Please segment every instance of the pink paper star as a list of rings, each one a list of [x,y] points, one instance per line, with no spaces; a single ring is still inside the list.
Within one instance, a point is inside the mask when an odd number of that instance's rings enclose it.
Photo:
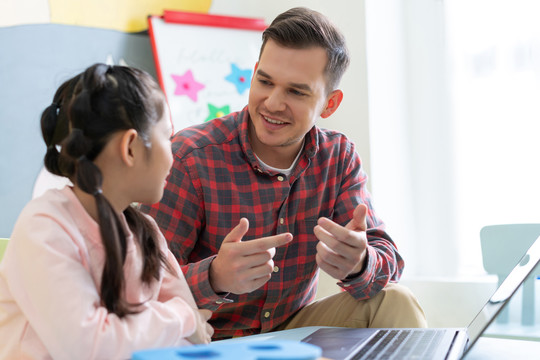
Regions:
[[[171,75],[176,84],[176,88],[174,92],[175,95],[186,95],[190,98],[195,102],[197,101],[197,93],[206,86],[194,80],[191,70],[187,70],[185,74],[180,76],[172,74]]]

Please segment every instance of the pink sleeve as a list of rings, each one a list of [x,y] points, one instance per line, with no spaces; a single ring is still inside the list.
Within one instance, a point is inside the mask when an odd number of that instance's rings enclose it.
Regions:
[[[30,330],[35,332],[52,357],[56,359],[75,359],[94,358],[106,359],[129,358],[133,352],[144,348],[185,345],[190,343],[184,338],[193,334],[196,325],[194,303],[184,278],[165,277],[158,300],[146,301],[143,312],[121,318],[108,312],[100,303],[99,293],[87,267],[87,250],[81,235],[73,225],[63,223],[47,215],[34,215],[21,220],[12,236],[12,255],[5,266],[10,291],[29,323]]]

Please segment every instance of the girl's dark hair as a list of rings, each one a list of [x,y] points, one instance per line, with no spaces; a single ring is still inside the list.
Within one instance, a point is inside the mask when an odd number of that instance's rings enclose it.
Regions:
[[[150,128],[164,115],[164,95],[155,81],[148,73],[134,68],[101,64],[96,64],[61,85],[54,96],[52,104],[43,111],[41,119],[42,133],[47,149],[44,160],[46,168],[53,174],[67,177],[83,191],[94,196],[98,211],[100,231],[105,251],[105,261],[101,282],[100,294],[102,303],[110,312],[122,317],[136,312],[133,307],[141,304],[130,304],[122,296],[125,286],[123,267],[126,258],[127,246],[126,234],[121,220],[101,191],[102,181],[102,173],[92,161],[98,156],[113,134],[123,130],[135,129],[150,150]],[[141,249],[144,263],[141,278],[145,284],[160,278],[161,266],[172,272],[172,268],[159,248],[155,229],[147,218],[133,206],[129,206],[124,212],[125,218]]]
[[[337,27],[326,17],[319,12],[303,7],[297,7],[288,10],[276,17],[268,28],[263,31],[262,38],[262,44],[259,56],[260,57],[268,40],[271,39],[281,46],[297,49],[303,49],[316,46],[321,47],[326,51],[328,60],[325,69],[325,73],[327,81],[326,89],[328,93],[336,89],[342,77],[350,62],[348,49],[347,49],[344,37]]]

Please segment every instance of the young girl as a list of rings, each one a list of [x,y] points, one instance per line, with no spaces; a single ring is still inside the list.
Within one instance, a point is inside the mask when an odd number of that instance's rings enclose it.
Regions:
[[[135,202],[154,203],[161,199],[166,178],[172,165],[170,120],[163,94],[151,76],[142,71],[127,67],[96,64],[63,84],[56,92],[53,102],[42,114],[41,124],[43,137],[47,146],[44,165],[51,173],[69,178],[74,185],[60,190],[51,190],[27,204],[16,223],[0,268],[0,359],[127,359],[135,351],[145,348],[209,343],[213,330],[207,322],[211,314],[209,310],[198,310],[181,270],[153,220],[130,205]]]

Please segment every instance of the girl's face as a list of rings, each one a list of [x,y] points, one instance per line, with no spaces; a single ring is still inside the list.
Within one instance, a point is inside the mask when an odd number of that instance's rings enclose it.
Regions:
[[[145,162],[143,162],[139,169],[139,182],[138,201],[141,202],[151,204],[158,202],[162,197],[167,177],[170,171],[173,161],[170,138],[172,134],[171,120],[167,104],[164,104],[165,111],[163,116],[152,128],[150,132],[150,147],[147,148],[148,156]]]

